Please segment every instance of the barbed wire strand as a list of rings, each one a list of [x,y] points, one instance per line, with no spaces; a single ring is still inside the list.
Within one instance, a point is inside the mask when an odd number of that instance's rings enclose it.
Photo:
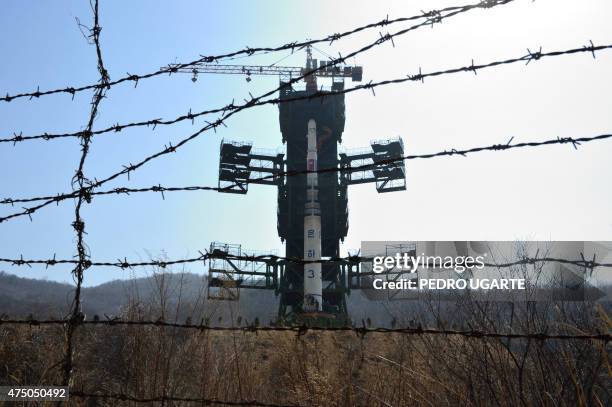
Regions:
[[[72,179],[73,188],[78,192],[75,210],[75,219],[72,225],[76,233],[77,262],[72,274],[76,281],[76,285],[70,318],[66,326],[64,377],[63,381],[64,385],[72,387],[73,373],[74,343],[74,333],[77,327],[81,313],[81,289],[84,272],[87,268],[90,256],[84,240],[85,228],[85,222],[81,215],[82,206],[84,202],[89,203],[91,199],[85,186],[91,182],[84,176],[84,167],[90,147],[91,139],[91,132],[98,113],[99,106],[106,93],[110,79],[108,72],[104,65],[100,44],[100,36],[101,28],[99,24],[99,0],[90,3],[93,12],[94,24],[89,36],[95,48],[97,57],[97,67],[100,77],[100,84],[95,89],[91,104],[91,109],[87,125],[80,138],[81,155],[78,167]]]
[[[203,262],[212,259],[220,259],[250,262],[269,262],[273,263],[284,262],[303,264],[321,264],[356,263],[372,262],[375,256],[360,256],[356,255],[341,257],[330,257],[317,260],[306,260],[301,258],[280,256],[271,254],[245,255],[235,255],[220,251],[207,252],[206,250],[195,257],[173,260],[158,260],[131,262],[126,258],[115,261],[94,261],[87,259],[83,262],[86,267],[112,267],[124,269],[139,267],[154,267],[165,268],[175,265]],[[582,252],[581,259],[574,260],[552,257],[524,256],[517,260],[503,263],[482,263],[486,267],[507,268],[519,265],[533,265],[537,263],[551,262],[572,265],[589,269],[593,269],[597,267],[612,268],[612,263],[603,263],[585,259]],[[65,264],[78,264],[81,260],[73,259],[58,259],[54,256],[50,259],[25,259],[21,256],[16,259],[0,258],[0,263],[5,263],[14,266],[21,266],[44,265],[48,267]]]
[[[432,10],[413,16],[396,18],[390,20],[388,16],[380,21],[364,25],[342,33],[334,33],[318,39],[313,39],[300,42],[292,42],[276,47],[260,47],[252,48],[248,46],[240,50],[213,56],[203,56],[190,62],[172,64],[153,72],[145,74],[130,74],[110,82],[105,87],[111,87],[127,82],[133,82],[135,87],[142,80],[166,74],[171,75],[181,69],[193,67],[203,63],[214,63],[241,55],[251,56],[257,53],[269,53],[288,50],[294,51],[305,48],[306,46],[321,43],[327,43],[331,44],[341,39],[372,28],[389,26],[398,23],[416,20],[423,18],[439,20],[441,13],[458,11],[465,12],[473,9],[493,7],[501,3],[505,4],[515,0],[483,0],[478,3],[461,6],[455,6]],[[16,99],[25,98],[31,99],[54,94],[70,94],[73,98],[76,93],[84,91],[97,89],[101,87],[99,83],[77,87],[71,86],[41,92],[39,88],[35,91],[22,93],[0,97],[0,101],[10,102]]]
[[[493,338],[516,339],[531,339],[544,341],[551,340],[595,340],[608,342],[612,339],[612,335],[605,333],[579,334],[567,334],[542,332],[536,333],[505,333],[476,330],[459,330],[424,328],[420,327],[412,328],[374,328],[351,326],[332,326],[328,327],[303,325],[297,326],[211,326],[204,324],[189,324],[166,322],[162,320],[151,321],[133,320],[125,320],[110,317],[106,320],[83,320],[79,324],[94,326],[134,326],[138,327],[149,326],[205,331],[214,331],[254,333],[263,332],[291,332],[301,335],[310,332],[319,332],[323,331],[336,332],[352,332],[358,335],[363,336],[370,334],[436,335],[457,336],[468,338]],[[37,326],[60,325],[68,323],[68,320],[56,319],[38,320],[33,318],[24,320],[0,319],[0,325],[24,325]]]
[[[612,134],[602,134],[597,136],[576,138],[570,137],[559,137],[542,141],[525,142],[512,144],[514,137],[504,144],[495,144],[464,149],[450,149],[427,154],[409,155],[377,161],[376,163],[342,168],[338,167],[323,168],[312,171],[302,170],[283,171],[273,174],[251,179],[248,182],[275,180],[281,177],[286,177],[317,173],[317,174],[334,172],[343,173],[349,173],[370,170],[382,165],[391,165],[399,162],[420,159],[429,159],[457,155],[465,157],[471,154],[487,151],[498,152],[512,149],[527,148],[534,148],[559,144],[570,144],[576,149],[583,144],[612,138]],[[151,192],[157,192],[162,194],[162,198],[165,198],[164,193],[169,192],[207,191],[224,192],[240,184],[236,183],[225,187],[203,186],[169,187],[165,187],[160,184],[149,187],[133,188],[119,187],[104,191],[91,191],[87,194],[90,199],[94,196]],[[21,212],[14,213],[0,218],[0,223],[17,217],[28,216],[42,208],[54,203],[77,197],[78,192],[57,195],[25,198],[7,198],[0,200],[0,204],[14,205],[16,203],[22,203],[44,201],[42,204],[26,208]]]
[[[74,397],[90,399],[98,399],[111,400],[128,401],[138,403],[162,403],[167,402],[198,403],[204,405],[246,406],[271,407],[300,407],[300,404],[280,404],[264,402],[256,400],[234,401],[205,398],[197,398],[170,396],[165,395],[153,397],[137,397],[121,393],[88,393],[81,391],[70,391],[70,396]]]

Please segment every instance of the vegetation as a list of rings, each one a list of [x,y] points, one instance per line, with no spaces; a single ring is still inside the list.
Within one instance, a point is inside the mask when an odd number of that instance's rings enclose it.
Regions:
[[[476,338],[448,335],[419,335],[371,333],[361,336],[348,332],[311,332],[301,335],[289,332],[228,332],[158,327],[84,325],[76,330],[72,389],[99,394],[124,394],[139,398],[166,396],[228,400],[257,400],[262,402],[311,406],[453,406],[457,405],[498,406],[606,406],[612,404],[612,370],[608,345],[600,341]],[[587,302],[527,302],[515,303],[466,300],[451,302],[422,301],[372,302],[353,295],[351,306],[356,325],[477,330],[495,332],[537,332],[577,334],[611,331],[612,324],[604,305]],[[205,300],[205,279],[194,275],[154,273],[151,277],[127,282],[115,282],[84,292],[84,299],[99,307],[103,298],[114,303],[117,310],[113,315],[87,315],[86,319],[118,317],[127,320],[157,320],[230,325],[254,325],[256,320],[263,325],[269,324],[275,307],[270,295],[241,293],[241,302],[230,304]],[[17,326],[0,324],[0,385],[53,385],[61,382],[64,353],[64,329],[60,326]],[[71,398],[71,404],[93,406],[138,405],[129,401]],[[12,281],[11,295],[18,296],[17,286],[35,283],[4,275],[0,280],[4,288]],[[189,405],[184,402],[168,401],[164,405]]]

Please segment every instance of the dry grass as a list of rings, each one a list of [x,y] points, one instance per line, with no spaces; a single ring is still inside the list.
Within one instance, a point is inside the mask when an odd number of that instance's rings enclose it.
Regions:
[[[601,342],[579,340],[551,341],[468,338],[456,336],[387,334],[371,333],[362,338],[350,332],[312,332],[301,336],[287,332],[230,332],[185,330],[154,326],[143,327],[86,325],[76,329],[73,388],[90,393],[120,393],[142,398],[169,396],[231,400],[258,400],[262,402],[313,406],[612,406],[612,372],[608,346]],[[446,310],[433,302],[411,314],[396,309],[395,326],[434,325],[440,328],[467,328],[500,332],[552,332],[567,333],[610,332],[612,321],[602,308],[591,303],[528,303],[509,309],[507,304],[471,302],[446,305]],[[0,325],[0,385],[53,385],[61,382],[64,334],[62,327],[13,326]],[[180,304],[169,305],[167,281],[162,276],[155,280],[159,298],[145,305],[135,296],[121,318],[135,320],[171,320],[179,315]],[[126,401],[72,398],[70,405],[97,406],[137,405]],[[193,306],[192,321],[199,321],[212,316]],[[178,406],[186,403],[166,402],[165,405]],[[456,317],[450,322],[444,321],[450,315]],[[429,321],[417,319],[426,314]]]
[[[241,400],[255,399],[270,402],[317,406],[421,405],[425,406],[456,405],[553,405],[557,406],[598,405],[605,406],[610,404],[610,366],[607,349],[601,343],[578,341],[530,342],[423,335],[369,334],[362,338],[350,333],[311,333],[300,336],[289,333],[259,333],[197,332],[155,327],[79,327],[74,386],[89,392],[107,392],[124,393],[139,397],[166,395]],[[58,328],[3,327],[0,331],[0,381],[4,384],[52,384],[60,381],[63,334]],[[126,405],[130,402],[99,401],[96,405]]]

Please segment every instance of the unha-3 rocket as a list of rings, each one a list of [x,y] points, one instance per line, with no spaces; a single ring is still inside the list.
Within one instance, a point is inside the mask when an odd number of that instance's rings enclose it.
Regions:
[[[321,259],[321,221],[320,206],[318,196],[318,173],[308,173],[306,183],[306,198],[304,218],[304,259],[307,261],[315,261]],[[303,312],[321,312],[323,300],[322,295],[322,280],[321,263],[306,263],[304,266],[304,295]],[[308,120],[307,147],[307,171],[317,171],[317,132],[315,120]]]

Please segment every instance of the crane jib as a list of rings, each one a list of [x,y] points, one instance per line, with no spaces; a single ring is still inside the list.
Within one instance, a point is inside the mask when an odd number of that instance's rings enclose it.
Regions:
[[[252,76],[253,75],[287,75],[293,77],[303,76],[308,74],[312,69],[301,67],[271,66],[243,65],[199,64],[192,68],[177,68],[178,72],[195,74],[228,74]],[[328,66],[316,71],[314,75],[320,77],[338,77],[351,78],[352,81],[358,82],[362,80],[363,68],[359,66]],[[325,62],[321,60],[321,66],[325,66]]]

